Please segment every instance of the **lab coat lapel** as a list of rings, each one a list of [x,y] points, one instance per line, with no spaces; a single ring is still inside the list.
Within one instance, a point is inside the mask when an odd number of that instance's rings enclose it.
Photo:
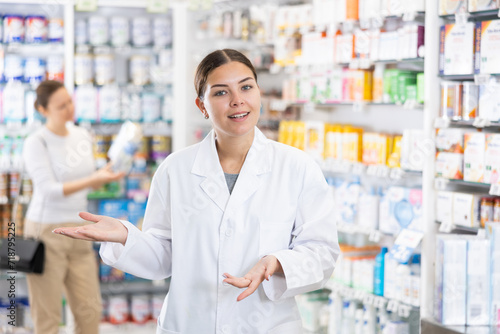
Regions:
[[[247,155],[228,203],[227,207],[227,211],[231,211],[230,208],[236,208],[242,204],[258,190],[262,182],[260,175],[269,172],[271,169],[271,161],[268,140],[258,128],[255,128],[255,135],[253,143]]]
[[[229,193],[222,168],[220,164],[215,144],[215,134],[213,129],[200,144],[191,172],[198,175],[206,177],[200,184],[200,186],[210,199],[224,212],[229,198]]]

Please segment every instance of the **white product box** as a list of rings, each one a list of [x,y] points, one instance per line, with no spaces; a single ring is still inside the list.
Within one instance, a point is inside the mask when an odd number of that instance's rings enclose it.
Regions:
[[[453,193],[453,224],[460,226],[477,228],[480,227],[480,205],[482,194]]]
[[[75,113],[76,120],[81,122],[82,121],[89,122],[93,123],[98,121],[98,110],[97,105],[98,99],[97,95],[97,90],[94,86],[90,85],[83,85],[76,88],[74,93]]]
[[[385,254],[384,265],[384,297],[390,299],[394,299],[398,298],[396,290],[397,268],[399,266],[399,262],[391,257],[389,252]]]
[[[407,129],[403,131],[403,136],[401,148],[401,167],[404,169],[416,171],[422,171],[425,158],[426,154],[431,150],[433,150],[434,143],[430,141],[426,141],[423,131],[419,130],[411,130]]]
[[[472,239],[468,240],[467,263],[467,325],[489,325],[490,318],[489,314],[490,304],[489,306],[490,286],[490,266],[489,261],[490,241],[485,239]]]
[[[439,68],[441,74],[447,75],[474,74],[474,34],[475,26],[473,22],[469,22],[463,25],[457,24],[448,24],[441,27],[441,35],[440,42],[445,44],[440,46],[440,61]]]
[[[437,177],[441,177],[449,179],[463,179],[463,169],[464,155],[460,153],[438,152],[436,154],[436,164],[435,171]]]
[[[358,224],[370,230],[374,230],[378,229],[379,205],[379,199],[378,195],[364,191],[362,191],[359,197],[359,207],[364,209],[358,211]]]
[[[393,31],[391,32],[381,32],[379,42],[379,60],[391,60],[395,59],[398,55],[395,51],[399,50],[399,35],[398,31]]]
[[[492,134],[488,133],[486,136],[486,145],[485,160],[484,181],[485,183],[496,184],[500,183],[500,134]]]
[[[465,0],[439,0],[439,15],[451,15],[456,13],[465,12],[467,8],[467,1]]]
[[[468,0],[468,11],[471,12],[482,11],[495,9],[499,8],[496,0]]]
[[[500,224],[496,223],[487,223],[485,227],[487,239],[490,241],[490,277],[491,281],[490,300],[490,325],[496,326],[500,326]]]
[[[462,239],[456,239],[456,236],[448,236],[438,235],[436,245],[436,261],[434,306],[435,318],[444,325],[466,325],[466,320],[467,256],[467,241]]]
[[[461,129],[445,128],[441,128],[436,130],[436,149],[437,151],[457,153],[464,153],[464,135],[465,131]]]
[[[500,47],[500,20],[494,20],[490,21],[476,22],[476,36],[475,34],[476,42],[476,56],[475,73],[483,73],[485,74],[500,73],[500,55],[499,51]]]
[[[353,34],[345,34],[336,36],[335,43],[335,63],[349,63],[353,59],[354,51],[354,38]]]
[[[442,191],[437,192],[436,205],[436,220],[439,222],[448,226],[451,226],[453,223],[453,192]]]
[[[494,81],[490,81],[487,85],[480,85],[479,92],[479,117],[487,120],[496,122],[500,121],[500,94],[498,94],[500,88],[500,84]]]
[[[324,144],[324,138],[325,126],[323,122],[313,121],[306,121],[305,124],[305,142],[304,151],[309,154],[317,161],[323,161]]]
[[[486,146],[486,139],[484,133],[474,132],[464,133],[464,181],[475,182],[484,182],[484,166]]]
[[[380,29],[372,29],[374,30],[369,30],[368,32],[370,39],[370,60],[375,61],[379,60],[380,37],[381,31],[380,33]]]

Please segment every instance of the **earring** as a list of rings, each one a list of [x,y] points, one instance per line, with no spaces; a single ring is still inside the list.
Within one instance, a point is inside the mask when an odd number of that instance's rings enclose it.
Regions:
[[[207,115],[206,114],[204,118],[206,119],[209,119],[209,116]]]

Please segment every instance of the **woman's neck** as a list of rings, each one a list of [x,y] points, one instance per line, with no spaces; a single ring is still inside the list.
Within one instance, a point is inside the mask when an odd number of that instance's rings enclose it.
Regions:
[[[225,173],[234,174],[239,174],[244,162],[248,152],[253,142],[253,136],[250,138],[231,138],[225,139],[217,137],[216,141],[216,145],[219,158],[222,168]]]
[[[47,121],[45,125],[49,131],[50,131],[55,134],[60,136],[64,136],[68,135],[68,131],[66,127],[65,123],[60,124],[58,123],[52,122],[48,120]]]

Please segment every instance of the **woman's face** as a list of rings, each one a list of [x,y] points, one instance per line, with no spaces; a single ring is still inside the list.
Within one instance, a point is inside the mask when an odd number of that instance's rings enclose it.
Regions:
[[[74,119],[74,109],[73,102],[71,97],[65,88],[60,88],[49,97],[47,108],[42,108],[42,114],[49,120],[62,123],[65,123]]]
[[[218,137],[239,137],[247,135],[253,135],[253,130],[259,119],[261,100],[259,88],[252,72],[247,66],[239,62],[233,61],[217,68],[210,73],[207,79],[206,89],[202,101],[198,98],[196,102],[203,114],[209,116]]]

